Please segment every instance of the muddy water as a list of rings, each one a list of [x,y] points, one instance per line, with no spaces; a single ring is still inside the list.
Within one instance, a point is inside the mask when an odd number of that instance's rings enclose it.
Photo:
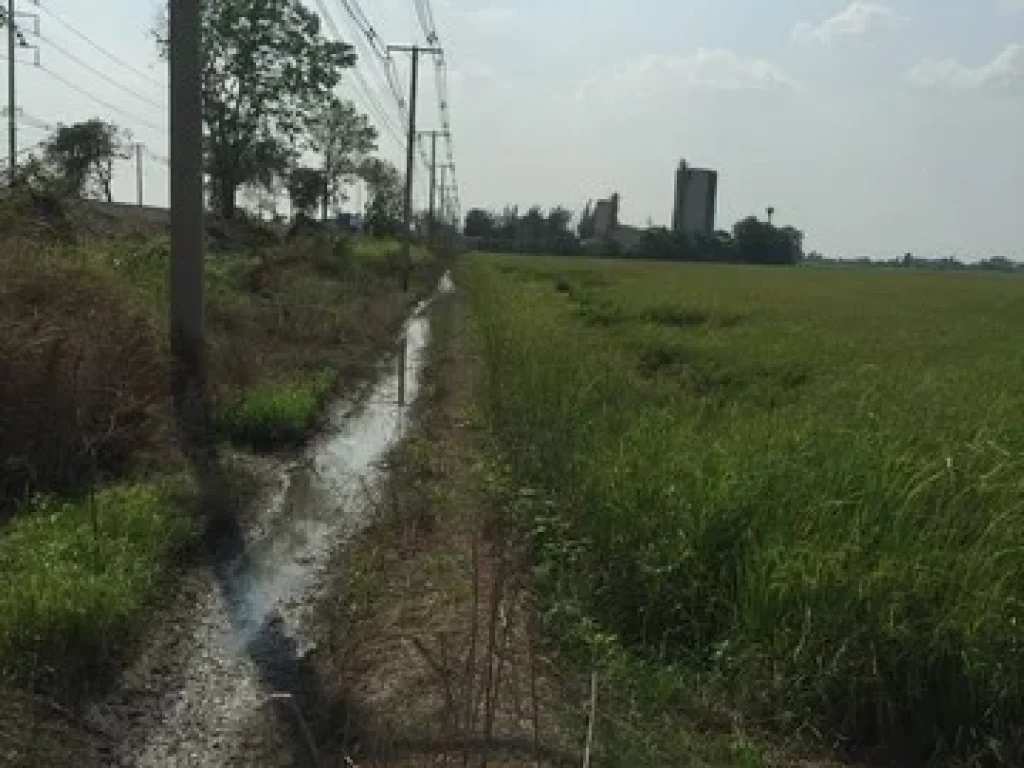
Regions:
[[[278,721],[284,709],[296,712],[321,708],[316,681],[309,676],[303,627],[311,620],[307,607],[321,582],[326,565],[349,537],[367,523],[372,509],[369,492],[382,473],[381,460],[404,434],[410,406],[415,403],[430,337],[429,303],[453,287],[446,274],[433,297],[419,305],[404,326],[400,343],[403,352],[384,362],[371,389],[356,401],[338,401],[331,410],[327,427],[297,460],[280,468],[276,491],[263,500],[252,524],[219,532],[212,566],[193,578],[186,612],[160,633],[125,676],[118,692],[89,713],[93,724],[118,735],[110,764],[132,766],[310,765],[310,730],[301,715],[272,737],[251,726],[254,720]]]

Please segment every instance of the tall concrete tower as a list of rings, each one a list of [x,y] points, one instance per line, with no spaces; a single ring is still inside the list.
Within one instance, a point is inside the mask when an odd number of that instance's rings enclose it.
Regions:
[[[715,230],[718,178],[718,173],[712,170],[692,168],[684,160],[680,162],[676,175],[672,231],[688,233],[711,235]]]

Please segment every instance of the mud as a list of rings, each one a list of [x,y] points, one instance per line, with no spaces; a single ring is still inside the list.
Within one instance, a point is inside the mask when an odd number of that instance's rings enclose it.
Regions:
[[[315,765],[326,738],[358,741],[358,732],[336,733],[338,724],[359,720],[346,701],[326,701],[310,660],[313,617],[309,609],[324,583],[325,571],[347,540],[369,522],[372,511],[370,491],[382,478],[382,460],[406,432],[411,405],[415,404],[430,337],[430,303],[453,287],[446,274],[433,297],[419,305],[404,326],[397,355],[383,362],[376,379],[362,397],[333,404],[325,430],[295,460],[275,464],[270,491],[241,519],[228,515],[211,531],[209,560],[183,580],[175,607],[159,620],[135,662],[122,674],[114,692],[82,714],[89,728],[108,736],[101,764],[122,766]]]

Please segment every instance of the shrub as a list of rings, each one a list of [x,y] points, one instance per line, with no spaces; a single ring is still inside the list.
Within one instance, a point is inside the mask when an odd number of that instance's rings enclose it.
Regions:
[[[67,491],[98,478],[122,475],[141,457],[156,450],[169,427],[166,400],[168,370],[165,343],[157,328],[94,268],[52,256],[46,248],[24,245],[17,249],[19,262],[0,260],[0,357],[0,458],[0,507],[35,490]]]

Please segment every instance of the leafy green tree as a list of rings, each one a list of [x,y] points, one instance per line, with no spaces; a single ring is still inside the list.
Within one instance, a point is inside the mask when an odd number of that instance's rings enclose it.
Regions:
[[[677,261],[689,261],[698,260],[698,249],[694,241],[687,233],[680,231],[673,231],[663,227],[654,227],[647,230],[641,239],[640,252],[644,255],[653,259]]]
[[[368,190],[368,196],[366,208],[366,224],[377,235],[398,235],[404,231],[404,177],[393,164],[378,158],[369,158],[360,165],[359,174],[366,182]]]
[[[496,219],[496,234],[500,237],[506,239],[513,239],[517,237],[520,225],[520,219],[518,205],[507,205]]]
[[[755,217],[751,216],[737,223],[733,231],[736,254],[740,261],[761,264],[793,264],[799,262],[803,255],[803,233],[791,227],[777,228],[769,223],[760,221]]]
[[[495,228],[496,230],[495,217],[489,212],[482,209],[475,208],[468,211],[466,216],[464,232],[466,236],[472,237],[491,238],[495,237]]]
[[[547,230],[550,237],[557,238],[570,234],[569,228],[573,218],[572,212],[561,206],[557,206],[549,210],[547,217]]]
[[[532,241],[543,239],[547,225],[546,219],[540,206],[531,206],[519,222],[517,235],[521,239]]]
[[[295,156],[298,144],[319,105],[333,100],[332,92],[340,80],[343,69],[356,63],[350,45],[327,40],[321,33],[320,17],[298,0],[202,0],[201,25],[203,37],[203,115],[206,137],[206,163],[213,203],[224,218],[234,217],[238,187],[281,170],[281,159]],[[157,35],[164,55],[169,52],[166,34]]]
[[[356,172],[370,153],[376,151],[378,132],[365,115],[359,112],[350,101],[333,100],[316,113],[310,127],[311,148],[322,156],[325,179],[321,201],[323,218],[327,219],[327,209],[331,202],[342,201],[344,180]]]
[[[97,119],[60,127],[45,143],[44,152],[46,161],[60,180],[65,192],[77,196],[96,195],[110,202],[112,198],[111,188],[114,160],[129,158],[131,151],[130,134],[114,125]]]
[[[323,198],[326,181],[325,173],[322,169],[299,167],[292,170],[288,177],[287,190],[295,211],[308,215],[314,211]]]

